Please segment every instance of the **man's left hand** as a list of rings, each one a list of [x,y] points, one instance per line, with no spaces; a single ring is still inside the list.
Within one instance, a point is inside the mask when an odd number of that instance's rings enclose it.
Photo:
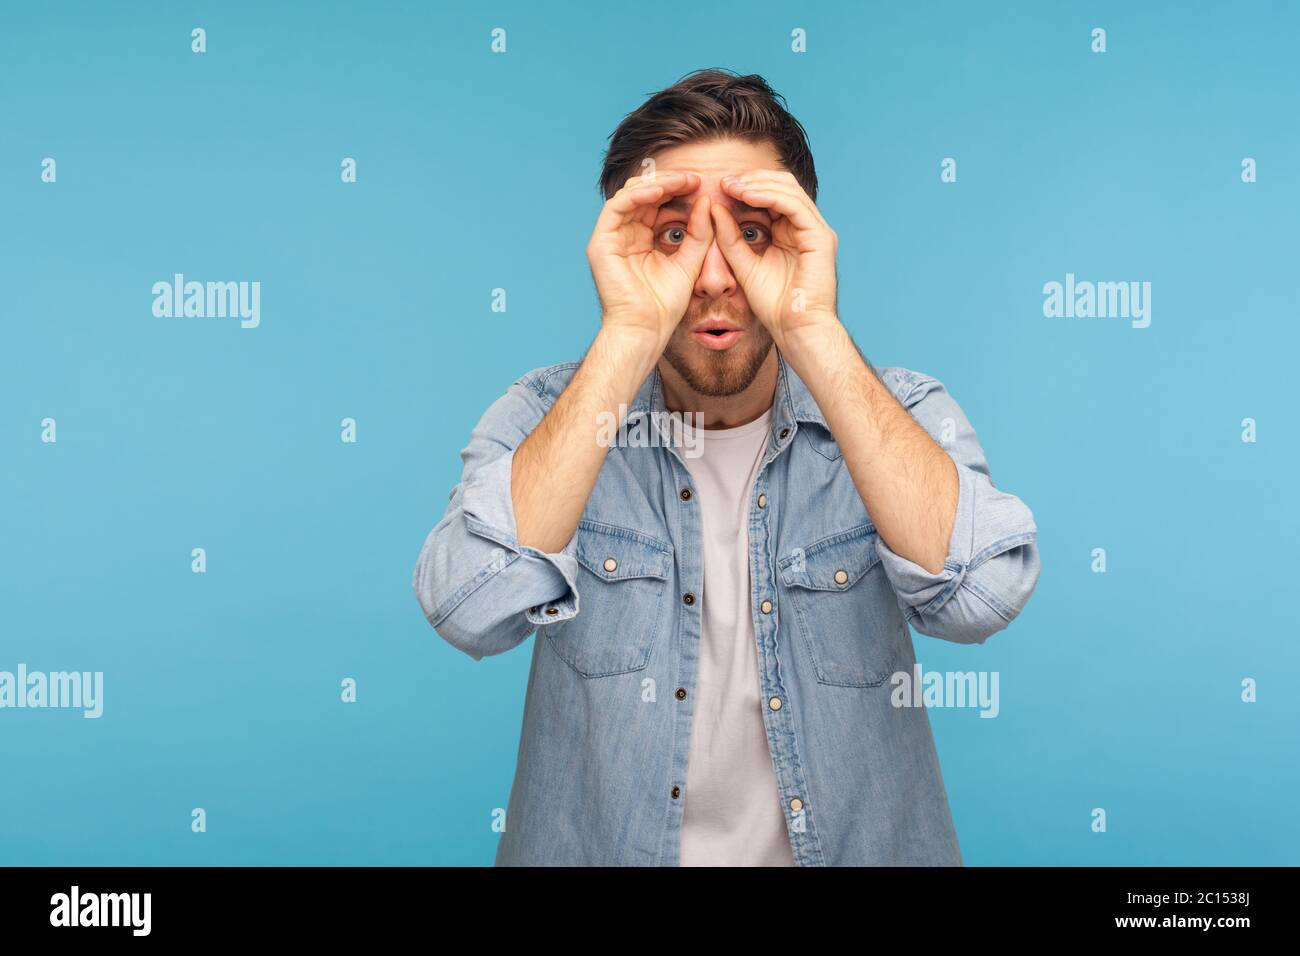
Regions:
[[[778,348],[784,350],[788,339],[805,331],[838,324],[836,298],[836,256],[838,239],[813,202],[791,173],[768,170],[755,170],[723,178],[720,185],[729,196],[747,205],[768,210],[773,218],[770,243],[760,253],[746,241],[734,217],[722,203],[713,203],[711,209],[717,242],[743,289],[751,311],[766,326]]]

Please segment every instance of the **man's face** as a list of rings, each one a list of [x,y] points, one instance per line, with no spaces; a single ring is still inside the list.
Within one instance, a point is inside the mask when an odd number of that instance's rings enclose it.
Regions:
[[[774,343],[768,331],[752,313],[738,281],[715,240],[707,251],[689,308],[665,348],[663,357],[697,394],[717,397],[739,394],[752,383]],[[701,193],[708,193],[711,202],[726,205],[746,239],[760,255],[771,241],[772,217],[767,211],[750,207],[726,195],[719,184],[722,177],[760,168],[776,170],[783,169],[775,149],[767,142],[752,143],[731,139],[676,146],[654,156],[656,172],[693,172],[701,176],[699,190],[660,207],[654,227],[658,248],[669,256],[685,237],[690,206]]]

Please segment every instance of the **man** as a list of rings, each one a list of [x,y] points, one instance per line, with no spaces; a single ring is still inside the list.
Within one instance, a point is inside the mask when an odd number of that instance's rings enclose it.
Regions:
[[[909,628],[950,641],[979,644],[1014,619],[1033,592],[1039,568],[1034,519],[1022,501],[994,487],[974,430],[938,380],[903,368],[872,369],[837,316],[836,235],[815,207],[816,177],[804,130],[762,78],[710,70],[691,74],[629,115],[612,136],[600,181],[605,201],[586,251],[602,309],[601,326],[583,361],[530,371],[486,411],[462,453],[463,474],[418,560],[412,582],[428,620],[442,637],[476,659],[509,650],[536,631],[518,762],[497,864],[700,865],[958,864],[962,862],[925,709],[893,706],[890,677],[916,664]]]

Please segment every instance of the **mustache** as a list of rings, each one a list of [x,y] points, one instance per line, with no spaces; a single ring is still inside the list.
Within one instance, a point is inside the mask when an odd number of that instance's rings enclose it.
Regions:
[[[679,322],[688,322],[692,325],[705,318],[713,318],[724,319],[741,326],[747,326],[751,323],[752,317],[749,310],[729,302],[712,301],[697,305],[692,302]]]

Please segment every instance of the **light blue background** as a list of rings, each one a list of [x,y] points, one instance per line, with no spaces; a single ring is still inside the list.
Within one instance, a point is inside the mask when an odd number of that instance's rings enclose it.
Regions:
[[[86,721],[75,711],[0,710],[0,864],[490,864],[496,845],[491,812],[508,801],[531,645],[477,664],[442,642],[423,619],[409,585],[416,556],[459,474],[458,452],[483,409],[526,369],[580,357],[598,322],[583,249],[600,202],[594,185],[607,135],[646,95],[698,67],[763,73],[809,130],[821,180],[821,210],[839,233],[842,318],[876,365],[904,364],[942,379],[977,426],[997,481],[1033,508],[1045,567],[1022,618],[980,648],[915,638],[923,667],[1001,672],[1001,716],[930,712],[963,852],[969,864],[1299,864],[1300,646],[1295,619],[1299,405],[1296,401],[1300,17],[1292,3],[713,4],[129,3],[6,4],[0,19],[0,302],[0,669],[105,671],[105,717]],[[262,281],[262,324],[152,317],[150,286],[177,271],[192,279]],[[1043,318],[1041,285],[1069,272],[1083,279],[1152,281],[1152,322]],[[1259,703],[1239,702],[1242,677],[1259,680]],[[339,703],[340,680],[358,679],[359,703]],[[489,53],[490,30],[508,29],[508,54]],[[341,418],[358,419],[358,444],[339,442]],[[342,157],[357,158],[359,183],[340,183]],[[207,548],[208,574],[190,573],[191,548]],[[43,417],[58,419],[58,444],[38,440]],[[940,184],[939,162],[957,158],[958,183]],[[808,30],[808,53],[789,52],[791,28]],[[508,314],[489,311],[492,288],[508,289]],[[1106,54],[1089,52],[1092,27],[1108,29]],[[207,809],[208,833],[190,833],[191,808]],[[1244,156],[1258,159],[1259,183],[1240,182]],[[1108,833],[1090,832],[1091,808],[1107,809]],[[190,52],[192,27],[207,29],[208,53]],[[1258,444],[1239,440],[1245,416],[1259,421]],[[1094,547],[1108,550],[1108,573],[1089,571]],[[58,183],[39,181],[45,156],[58,160]]]

